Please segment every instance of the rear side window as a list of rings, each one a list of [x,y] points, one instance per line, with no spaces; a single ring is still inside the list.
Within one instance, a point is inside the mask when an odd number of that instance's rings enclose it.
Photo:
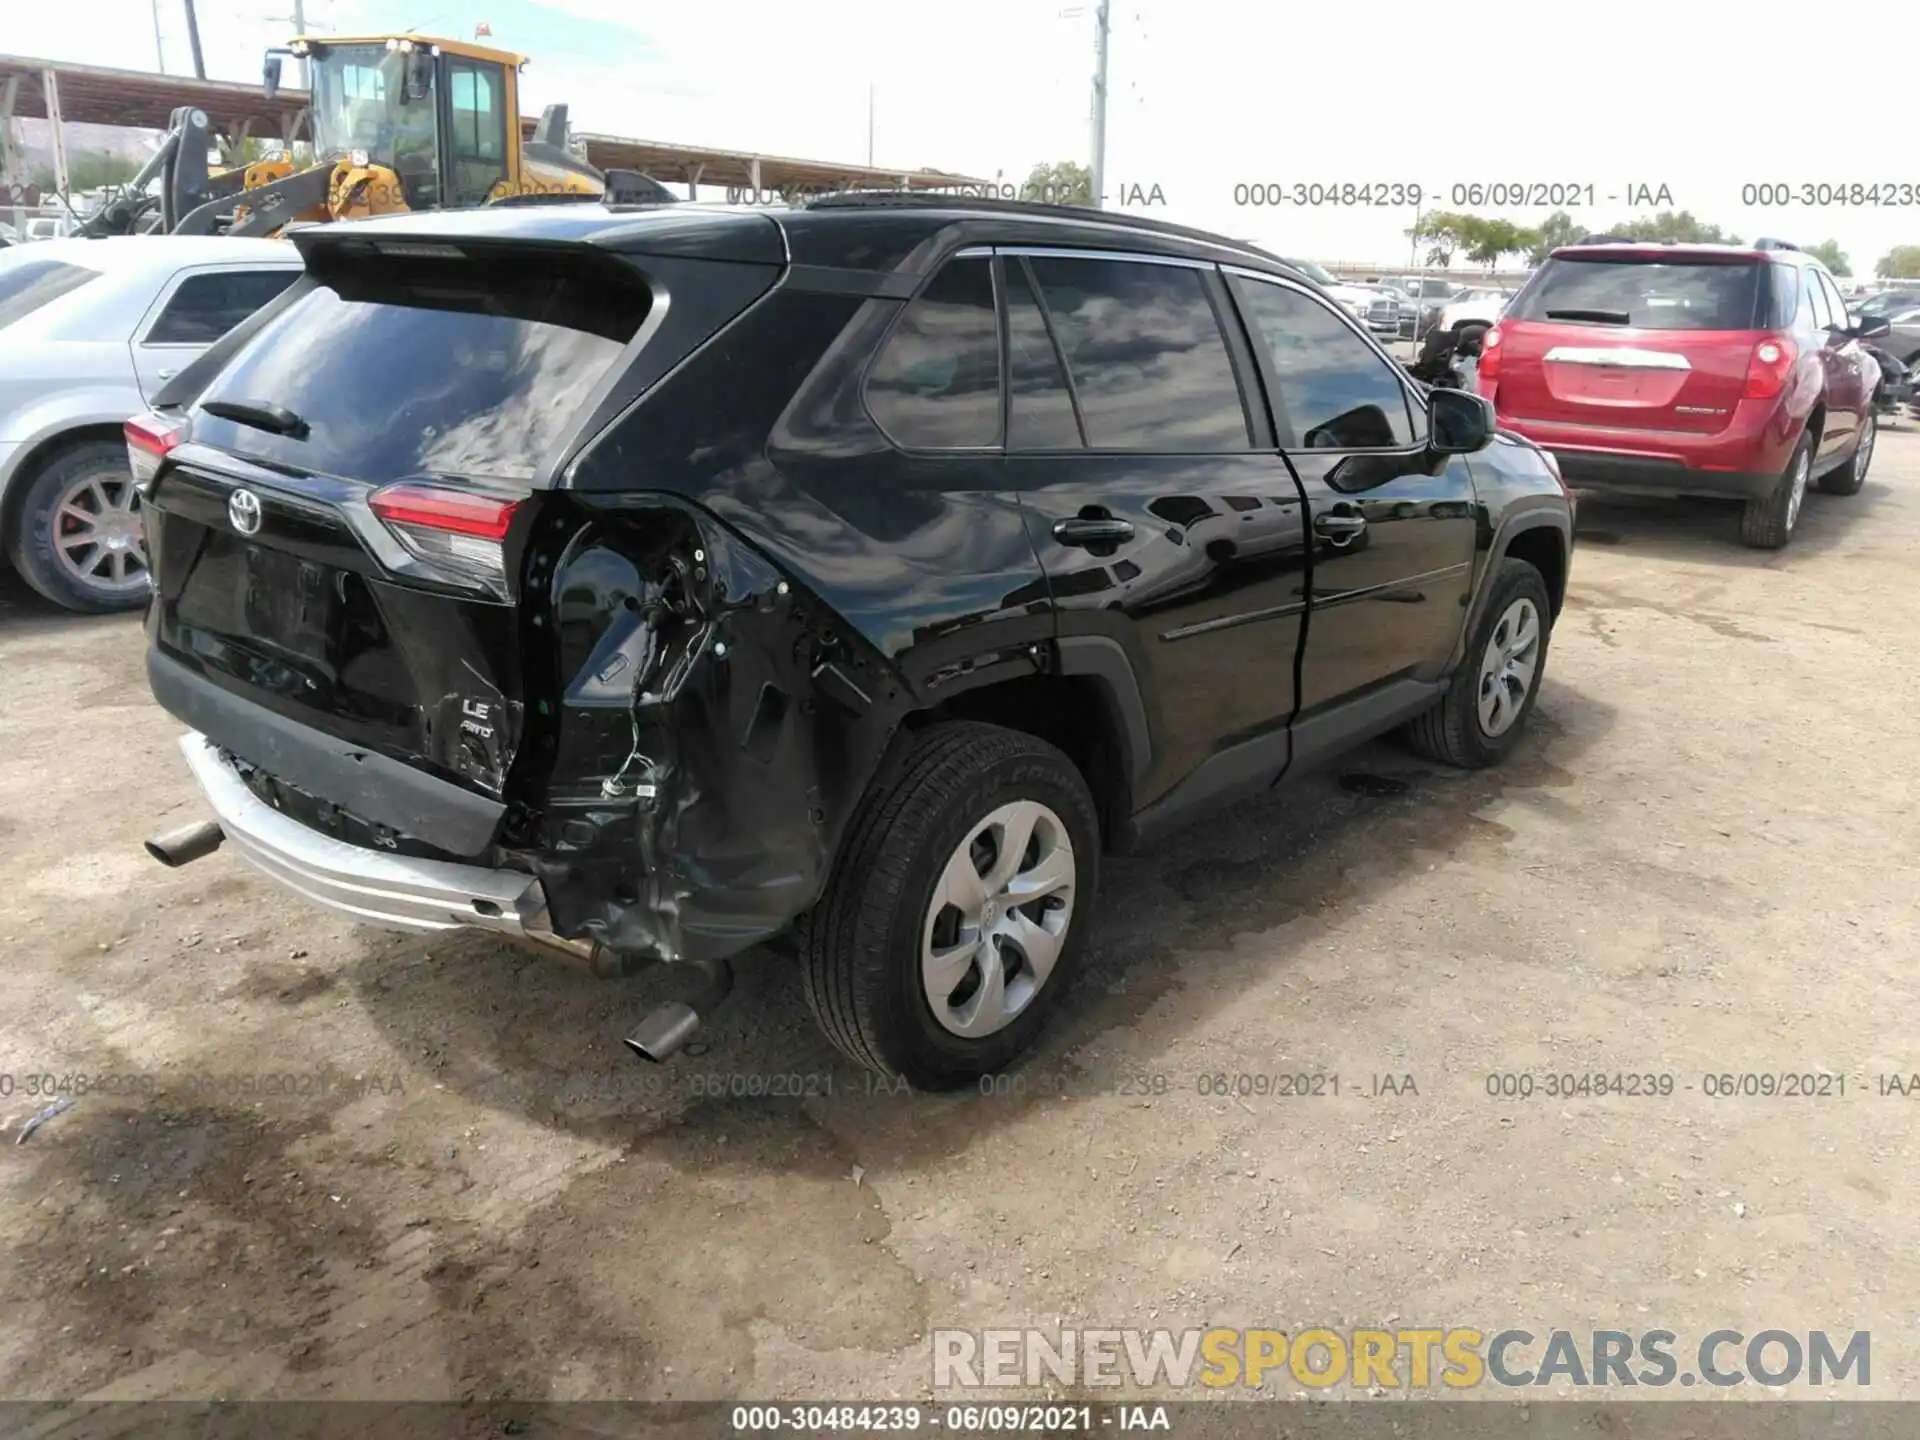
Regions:
[[[999,346],[990,261],[983,257],[952,260],[905,309],[874,360],[866,379],[866,401],[873,419],[896,445],[912,449],[950,449],[995,447],[1001,440]]]
[[[1764,328],[1791,328],[1800,306],[1800,284],[1797,270],[1791,265],[1778,264],[1770,266],[1771,297],[1772,313],[1764,319]]]
[[[1066,374],[1022,259],[1010,256],[1005,262],[1007,288],[1009,409],[1007,446],[1011,450],[1077,448],[1084,444]]]
[[[1745,330],[1761,326],[1762,264],[1758,262],[1723,263],[1625,259],[1575,259],[1549,258],[1514,308],[1512,319],[1585,323],[1674,331]]]
[[[292,269],[220,272],[189,276],[179,284],[147,335],[144,343],[159,345],[211,345],[287,288],[301,273]]]
[[[1156,453],[1242,452],[1251,449],[1250,431],[1229,351],[1200,272],[1190,268],[1125,261],[1035,255],[1029,262],[1072,379],[1090,446]]]
[[[195,411],[194,437],[227,449],[378,484],[425,473],[526,483],[535,477],[646,318],[650,298],[639,280],[562,259],[386,261],[378,266],[315,269],[313,287],[265,325],[211,382],[201,398],[283,405],[308,423],[305,439],[278,435]]]
[[[99,272],[77,265],[53,260],[29,259],[23,250],[15,257],[5,257],[13,263],[0,263],[0,329],[12,323],[96,278]]]

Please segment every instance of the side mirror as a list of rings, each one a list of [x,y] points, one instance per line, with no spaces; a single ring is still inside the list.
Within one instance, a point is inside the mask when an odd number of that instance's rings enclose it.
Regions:
[[[282,61],[279,55],[269,54],[263,60],[263,92],[265,100],[271,102],[276,96],[280,87],[282,76]]]
[[[1892,326],[1887,317],[1880,315],[1854,317],[1849,331],[1853,338],[1864,341],[1870,341],[1883,338],[1891,334]]]
[[[1472,454],[1484,449],[1491,441],[1497,427],[1494,406],[1485,397],[1464,391],[1437,387],[1428,393],[1428,448],[1432,453],[1443,456]]]

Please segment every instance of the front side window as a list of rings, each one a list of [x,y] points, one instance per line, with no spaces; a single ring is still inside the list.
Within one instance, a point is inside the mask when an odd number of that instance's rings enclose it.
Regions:
[[[1164,454],[1242,452],[1252,448],[1249,426],[1228,347],[1199,269],[1154,263],[1037,255],[1029,263],[1073,383],[1089,446]]]
[[[990,261],[982,256],[952,260],[905,309],[876,356],[866,378],[866,402],[872,418],[894,443],[908,449],[966,449],[998,446],[1001,439],[1001,400],[998,333]]]
[[[429,64],[418,72],[426,78],[426,95],[410,99],[405,84],[410,55],[378,45],[319,46],[309,62],[312,73],[311,128],[317,157],[332,160],[363,151],[371,162],[391,167],[400,178],[408,206],[416,209],[437,207],[440,198],[433,70]]]
[[[296,269],[288,268],[263,271],[230,271],[189,276],[180,283],[143,342],[150,345],[211,345],[286,289],[300,275]]]
[[[1399,448],[1415,442],[1404,387],[1390,366],[1334,313],[1316,299],[1280,284],[1246,280],[1235,284],[1252,329],[1266,347],[1276,381],[1275,408],[1282,448],[1331,449]]]

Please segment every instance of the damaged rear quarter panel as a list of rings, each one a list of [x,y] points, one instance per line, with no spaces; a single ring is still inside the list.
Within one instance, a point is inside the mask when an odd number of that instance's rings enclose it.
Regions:
[[[778,287],[669,375],[580,455],[529,557],[529,611],[554,617],[523,640],[529,654],[552,653],[553,675],[529,682],[528,739],[511,790],[526,801],[517,859],[543,876],[559,933],[665,959],[702,959],[730,954],[786,928],[819,898],[846,827],[906,718],[973,684],[1036,670],[1052,628],[1038,562],[995,455],[906,461],[872,425],[857,394],[861,370],[901,303]]]
[[[849,653],[850,636],[810,607],[769,563],[713,517],[670,495],[597,498],[553,527],[567,538],[550,565],[533,561],[551,619],[534,627],[555,662],[528,769],[543,771],[542,794],[509,830],[508,851],[542,878],[557,929],[625,953],[679,961],[723,957],[785,929],[824,888],[845,800],[871,773],[893,726],[890,706],[871,703],[892,685],[868,657]]]

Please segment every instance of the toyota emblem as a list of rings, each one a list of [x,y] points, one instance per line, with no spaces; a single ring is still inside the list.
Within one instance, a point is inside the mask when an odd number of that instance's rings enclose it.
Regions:
[[[230,495],[227,506],[228,517],[235,530],[244,535],[254,535],[260,530],[262,519],[262,509],[260,499],[251,491],[243,488],[234,490]]]

